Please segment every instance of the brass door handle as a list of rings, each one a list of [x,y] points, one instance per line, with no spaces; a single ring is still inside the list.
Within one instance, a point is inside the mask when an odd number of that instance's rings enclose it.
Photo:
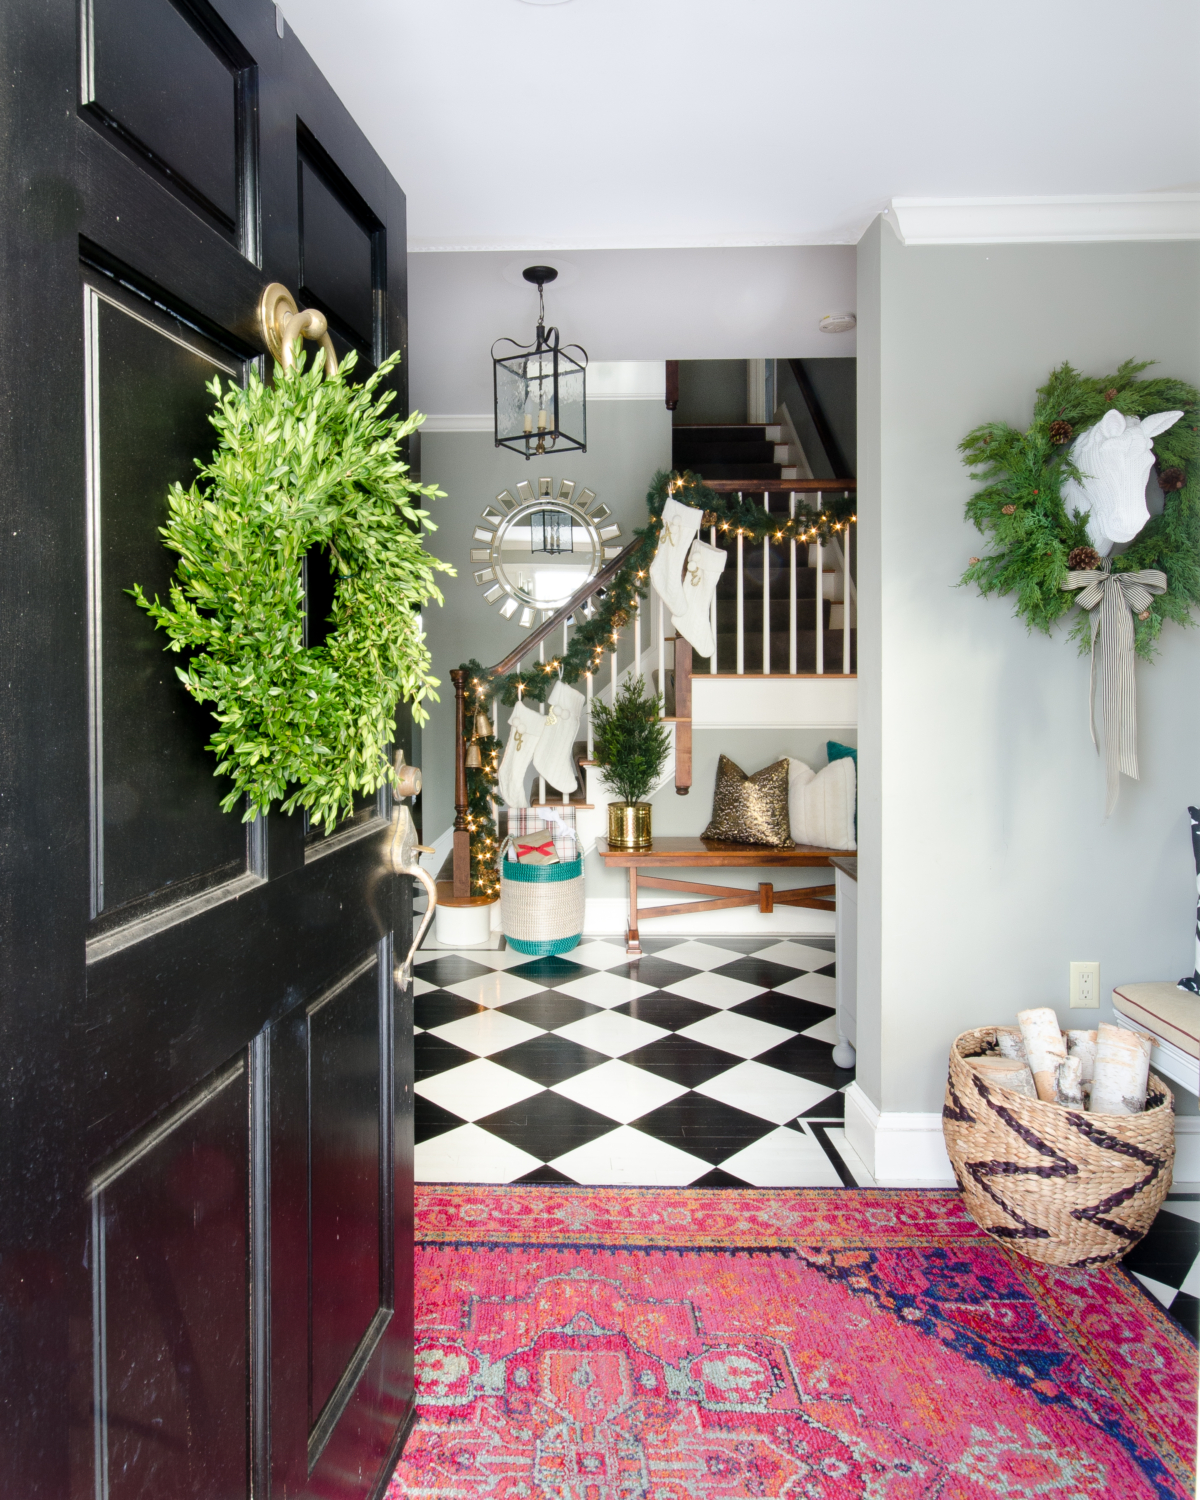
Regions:
[[[325,370],[327,375],[337,374],[338,363],[325,316],[316,309],[299,310],[291,293],[281,283],[271,283],[264,289],[259,306],[259,323],[266,348],[286,372],[295,367],[295,342],[304,337],[320,343],[326,352]]]

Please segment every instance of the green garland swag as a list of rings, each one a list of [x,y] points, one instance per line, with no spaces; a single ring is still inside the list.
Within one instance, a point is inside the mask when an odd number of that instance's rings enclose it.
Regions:
[[[245,799],[245,822],[278,800],[286,814],[301,806],[328,830],[352,812],[355,793],[372,793],[395,776],[385,755],[400,698],[409,699],[417,724],[429,717],[422,701],[438,697],[418,612],[427,601],[443,602],[434,573],[456,571],[424,551],[424,533],[436,529],[414,499],[442,495],[436,486],[415,484],[399,456],[400,442],[424,420],[417,412],[404,421],[385,412],[394,392],[375,393],[400,356],[392,355],[361,386],[348,383],[357,358],[351,352],[335,375],[325,378],[323,357],[286,375],[277,364],[272,387],[251,374],[246,388],[212,381],[217,450],[187,491],[177,482],[169,493],[165,545],[179,555],[167,604],[148,600],[139,584],[129,591],[170,638],[169,650],[190,655],[175,671],[193,698],[212,705],[217,727],[208,744],[232,786],[219,805],[229,812]],[[305,649],[302,562],[313,545],[326,547],[336,576],[331,631],[322,646]]]
[[[593,595],[594,614],[578,619],[566,652],[527,672],[493,675],[473,660],[462,664],[467,678],[464,744],[472,742],[474,714],[494,697],[511,707],[520,696],[535,702],[544,701],[558,676],[570,685],[598,667],[636,608],[636,601],[649,596],[648,572],[658,545],[663,507],[669,498],[705,511],[705,524],[752,541],[827,541],[857,517],[854,494],[829,500],[819,512],[802,507],[794,518],[770,513],[750,499],[712,491],[692,472],[658,471],[647,494],[648,526],[634,532],[634,545],[622,567],[609,582],[601,599]],[[495,830],[490,814],[501,748],[495,736],[478,740],[483,767],[467,769],[472,895],[499,895]]]
[[[1062,587],[1072,550],[1089,546],[1085,511],[1068,514],[1060,493],[1064,479],[1081,477],[1069,456],[1071,439],[1113,409],[1139,419],[1164,410],[1182,409],[1184,417],[1152,441],[1161,479],[1167,492],[1163,514],[1152,517],[1126,549],[1110,559],[1113,573],[1153,568],[1167,575],[1168,590],[1154,598],[1144,618],[1136,618],[1135,650],[1150,659],[1165,619],[1188,625],[1200,596],[1200,392],[1184,382],[1170,378],[1137,379],[1151,362],[1125,361],[1113,375],[1089,379],[1065,362],[1037,392],[1032,425],[1023,433],[1003,422],[977,426],[959,445],[966,465],[988,483],[967,502],[966,513],[981,533],[990,534],[993,551],[972,559],[960,582],[976,584],[983,594],[1016,594],[1015,612],[1031,627],[1046,632],[1075,605],[1075,595]],[[1090,625],[1083,610],[1072,632],[1083,652],[1090,649]]]

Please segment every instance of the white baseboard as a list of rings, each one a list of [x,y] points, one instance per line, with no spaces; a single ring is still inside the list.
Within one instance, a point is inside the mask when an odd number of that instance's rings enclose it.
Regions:
[[[855,1081],[845,1092],[845,1130],[847,1139],[878,1183],[885,1186],[890,1180],[954,1186],[954,1176],[944,1147],[941,1113],[880,1112]],[[1178,1182],[1200,1182],[1200,1116],[1176,1117],[1176,1156],[1173,1176]]]
[[[682,914],[651,921],[641,929],[643,937],[691,935],[740,935],[775,934],[792,936],[829,937],[834,936],[834,914],[805,908],[777,907],[773,913],[760,913],[755,906],[692,915]],[[628,920],[628,901],[622,897],[587,897],[585,905],[584,934],[609,936],[626,932]],[[662,898],[639,897],[642,907],[672,904],[672,897],[665,894]]]

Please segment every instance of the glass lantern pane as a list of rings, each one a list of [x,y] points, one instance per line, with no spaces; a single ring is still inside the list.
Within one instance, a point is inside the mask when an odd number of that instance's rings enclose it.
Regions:
[[[499,360],[495,362],[496,437],[500,442],[519,437],[523,433],[528,387],[525,368],[527,356],[519,355],[506,360]]]

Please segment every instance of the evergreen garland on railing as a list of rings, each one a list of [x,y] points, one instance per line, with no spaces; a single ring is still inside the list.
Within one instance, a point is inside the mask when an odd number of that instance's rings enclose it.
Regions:
[[[658,546],[662,513],[668,497],[705,511],[702,525],[755,542],[828,541],[857,519],[854,494],[827,501],[818,512],[802,507],[794,517],[771,513],[743,496],[755,494],[751,480],[743,494],[721,494],[710,489],[692,472],[657,472],[647,495],[648,525],[634,532],[634,543],[623,566],[593,599],[594,612],[588,617],[576,616],[576,626],[566,651],[528,671],[494,675],[473,659],[462,665],[466,676],[463,754],[474,740],[479,747],[482,766],[466,770],[468,801],[466,816],[470,836],[472,896],[499,896],[497,837],[489,803],[495,796],[501,746],[496,736],[475,738],[474,715],[494,698],[511,707],[520,697],[542,703],[559,677],[570,685],[598,668],[632,617],[639,599],[647,598],[649,570]]]

